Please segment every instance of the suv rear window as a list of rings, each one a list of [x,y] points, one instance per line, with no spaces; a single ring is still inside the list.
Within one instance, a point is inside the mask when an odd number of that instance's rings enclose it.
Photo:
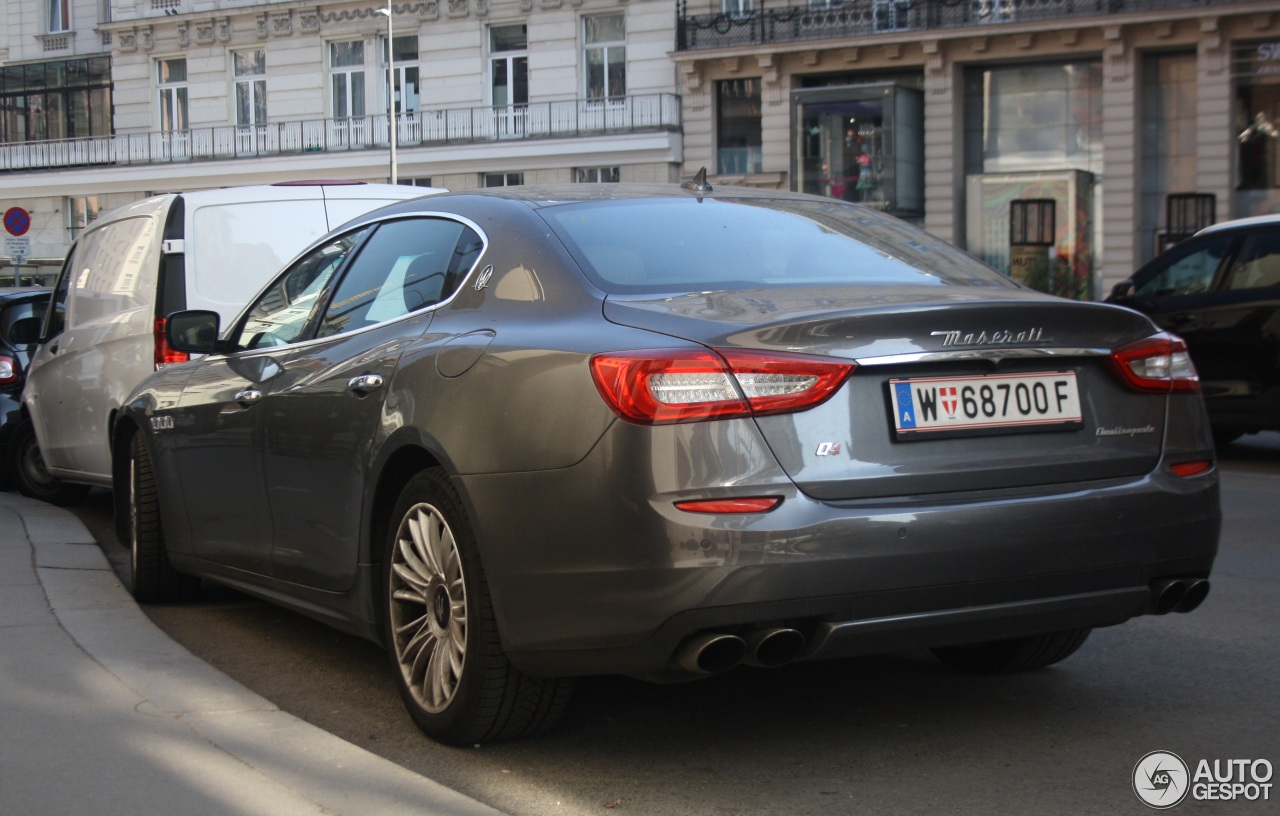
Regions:
[[[672,198],[563,204],[546,207],[540,210],[596,286],[609,293],[677,292],[825,284],[1013,286],[1009,279],[960,251],[895,218],[849,204],[791,199]]]

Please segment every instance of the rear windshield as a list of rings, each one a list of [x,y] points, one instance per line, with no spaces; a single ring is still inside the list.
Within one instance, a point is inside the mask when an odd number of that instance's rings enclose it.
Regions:
[[[605,201],[556,205],[540,210],[594,283],[608,293],[686,292],[802,285],[970,285],[1004,287],[1013,285],[1008,279],[974,259],[900,220],[845,203],[794,199],[662,199]]]

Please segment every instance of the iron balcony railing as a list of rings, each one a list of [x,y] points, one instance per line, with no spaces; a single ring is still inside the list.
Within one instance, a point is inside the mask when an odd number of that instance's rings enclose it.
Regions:
[[[0,171],[21,171],[104,165],[129,165],[272,156],[367,149],[387,149],[390,141],[387,114],[358,117],[281,122],[250,126],[221,126],[177,131],[144,133],[0,144]],[[596,100],[571,100],[510,106],[429,110],[397,115],[396,127],[397,146],[403,148],[517,140],[587,136],[680,129],[681,107],[679,95],[665,93]]]
[[[765,9],[765,0],[722,0],[738,10],[715,14],[687,15],[687,0],[680,0],[677,10],[677,51],[686,51],[852,37],[904,31],[953,28],[1100,16],[1109,14],[1217,7],[1257,0],[785,0]]]

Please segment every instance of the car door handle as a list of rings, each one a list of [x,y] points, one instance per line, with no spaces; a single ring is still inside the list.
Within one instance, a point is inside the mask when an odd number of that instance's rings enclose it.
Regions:
[[[348,389],[358,395],[362,396],[381,387],[384,383],[384,379],[381,375],[371,373],[362,375],[352,378],[348,383]]]
[[[237,392],[234,396],[234,401],[246,407],[256,404],[262,399],[263,393],[254,387]]]

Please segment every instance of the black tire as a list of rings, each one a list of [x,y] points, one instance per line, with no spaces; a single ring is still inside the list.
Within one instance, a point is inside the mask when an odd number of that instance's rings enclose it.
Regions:
[[[68,483],[50,474],[46,468],[35,433],[33,424],[29,418],[24,418],[13,431],[8,447],[8,461],[6,465],[11,482],[23,495],[60,506],[67,506],[80,502],[91,489],[86,485]]]
[[[147,447],[140,434],[135,434],[129,443],[124,503],[127,514],[124,527],[130,552],[131,592],[139,603],[172,603],[191,599],[199,591],[199,579],[179,572],[170,563],[165,543],[153,468]]]
[[[383,564],[383,616],[385,638],[400,694],[414,722],[432,739],[452,746],[526,737],[551,728],[566,709],[574,681],[569,678],[534,678],[518,670],[509,661],[502,648],[491,599],[472,529],[457,493],[441,469],[424,470],[408,482],[394,508]]]
[[[1033,636],[969,645],[939,647],[932,650],[933,654],[945,663],[960,670],[978,673],[1008,673],[1034,670],[1051,665],[1067,658],[1079,649],[1092,631],[1088,627]]]

